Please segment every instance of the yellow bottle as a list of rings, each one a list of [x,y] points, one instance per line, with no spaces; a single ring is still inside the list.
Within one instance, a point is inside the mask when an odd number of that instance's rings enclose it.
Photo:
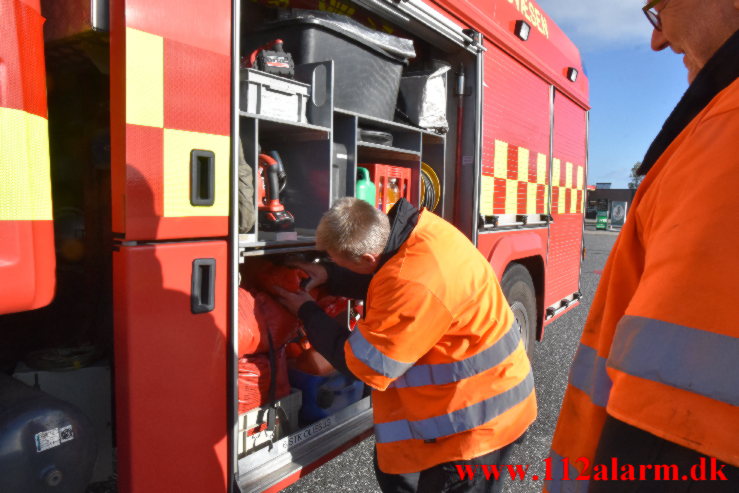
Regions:
[[[387,202],[385,206],[385,213],[388,213],[389,211],[400,198],[400,190],[397,178],[389,178],[387,186]]]

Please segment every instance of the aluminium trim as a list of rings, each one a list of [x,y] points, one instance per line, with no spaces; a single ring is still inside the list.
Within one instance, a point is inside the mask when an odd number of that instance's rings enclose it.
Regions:
[[[579,262],[578,287],[578,291],[582,293],[582,270],[584,261],[583,254],[585,250],[585,218],[587,201],[588,185],[589,147],[589,133],[590,109],[585,112],[586,123],[585,134],[585,153],[583,193],[583,202],[581,203],[582,219],[582,233],[581,248]]]
[[[481,162],[482,158],[483,133],[484,89],[484,57],[482,52],[478,52],[477,57],[476,97],[475,144],[473,179],[472,189],[473,191],[473,199],[471,219],[472,233],[472,240],[474,245],[477,246],[477,238],[479,233],[478,226],[478,220],[480,212],[480,194],[482,166]],[[475,41],[477,45],[482,46],[485,37],[480,33],[475,33],[476,40]]]
[[[402,25],[414,22],[419,22],[456,44],[473,53],[482,50],[481,46],[475,44],[475,40],[468,35],[464,34],[460,25],[447,18],[420,0],[407,0],[400,2],[389,0],[353,0],[353,2],[379,15]]]
[[[552,191],[553,185],[552,181],[553,173],[553,164],[554,160],[553,156],[554,150],[554,130],[555,118],[554,111],[555,86],[550,84],[549,89],[549,110],[550,114],[549,127],[550,134],[549,139],[549,145],[548,166],[547,209],[546,213],[551,219],[552,215]],[[548,266],[551,238],[551,231],[548,223],[547,225],[548,232],[547,237],[546,263]]]
[[[227,431],[227,459],[228,493],[234,493],[234,485],[237,474],[238,412],[238,296],[240,253],[239,242],[238,207],[238,188],[239,184],[238,171],[238,163],[240,136],[239,98],[240,90],[240,26],[241,12],[239,0],[232,0],[231,77],[231,139],[230,143],[231,155],[229,174],[230,179],[229,194],[230,211],[229,216],[228,257],[229,275],[227,326],[228,338],[226,386]]]
[[[373,416],[370,397],[368,396],[338,412],[277,441],[270,447],[264,448],[246,456],[238,461],[238,467],[242,474],[238,474],[236,479],[239,487],[243,493],[260,492],[269,488],[328,454],[334,450],[371,429],[373,425]],[[322,431],[301,441],[296,440],[312,429],[322,429]]]

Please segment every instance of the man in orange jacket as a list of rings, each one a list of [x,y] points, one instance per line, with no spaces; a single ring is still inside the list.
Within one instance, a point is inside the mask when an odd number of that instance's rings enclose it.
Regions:
[[[347,198],[338,200],[322,218],[316,233],[318,247],[328,253],[334,263],[302,265],[314,279],[308,288],[327,281],[330,293],[365,299],[365,315],[352,333],[325,315],[307,293],[293,294],[282,290],[283,302],[301,317],[311,344],[339,370],[361,380],[372,387],[376,443],[376,475],[383,492],[436,491],[497,491],[501,483],[487,480],[476,465],[505,463],[509,445],[523,434],[536,417],[536,403],[531,368],[518,327],[490,265],[469,240],[453,226],[427,210],[418,211],[402,198],[387,215],[359,199]],[[456,466],[466,464],[479,474],[462,479]]]
[[[639,187],[628,218],[607,263],[571,369],[568,386],[552,445],[553,480],[544,485],[548,492],[667,492],[739,492],[739,328],[733,306],[739,291],[739,218],[736,204],[739,175],[739,0],[654,0],[643,8],[653,26],[652,48],[659,51],[669,46],[684,57],[690,86],[648,150],[639,173],[646,176]]]

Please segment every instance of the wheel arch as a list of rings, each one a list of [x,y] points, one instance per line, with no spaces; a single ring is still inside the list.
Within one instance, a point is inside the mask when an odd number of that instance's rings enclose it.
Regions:
[[[544,318],[545,268],[546,244],[542,236],[533,232],[524,232],[504,237],[490,244],[491,248],[488,255],[488,259],[500,282],[507,269],[514,264],[521,264],[527,269],[532,279],[535,291],[537,312],[536,317],[536,340],[541,340],[543,335]]]

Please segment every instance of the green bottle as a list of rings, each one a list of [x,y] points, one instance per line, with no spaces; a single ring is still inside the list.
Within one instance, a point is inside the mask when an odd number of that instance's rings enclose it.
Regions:
[[[358,179],[356,185],[356,197],[369,203],[374,206],[376,205],[376,189],[374,184],[370,179],[369,172],[366,168],[358,167],[357,172]]]

